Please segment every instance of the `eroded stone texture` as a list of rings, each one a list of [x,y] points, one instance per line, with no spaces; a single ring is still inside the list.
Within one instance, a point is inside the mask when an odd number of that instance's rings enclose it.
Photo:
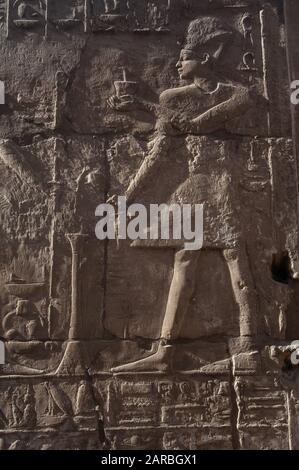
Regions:
[[[1,216],[0,297],[1,315],[0,336],[5,343],[6,364],[0,367],[0,446],[9,449],[299,449],[299,382],[297,370],[290,362],[291,342],[299,338],[298,305],[298,171],[296,129],[297,110],[291,113],[288,78],[299,79],[294,49],[296,33],[292,18],[299,13],[297,2],[287,1],[285,17],[281,1],[243,0],[8,0],[0,2],[1,54],[0,79],[5,82],[6,99],[0,110],[0,210]],[[114,195],[125,195],[130,203],[204,204],[204,245],[200,251],[185,251],[183,240],[98,241],[95,235],[97,205],[114,199]]]

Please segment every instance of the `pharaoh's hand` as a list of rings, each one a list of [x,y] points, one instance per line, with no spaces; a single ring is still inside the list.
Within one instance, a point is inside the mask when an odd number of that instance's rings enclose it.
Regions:
[[[193,126],[192,119],[191,119],[184,113],[176,113],[171,119],[171,123],[174,129],[175,129],[181,133],[185,134],[186,133],[192,133],[193,131]]]
[[[133,96],[129,95],[124,95],[119,97],[115,95],[114,95],[109,98],[108,97],[107,103],[110,108],[117,111],[124,111],[124,112],[136,109],[137,108],[139,103],[137,98]]]
[[[161,118],[157,121],[156,128],[157,135],[161,136],[162,135],[175,135],[174,129],[171,122],[168,118]]]

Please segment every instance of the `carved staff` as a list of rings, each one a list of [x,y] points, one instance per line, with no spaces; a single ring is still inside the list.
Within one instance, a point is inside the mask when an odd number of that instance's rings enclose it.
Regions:
[[[58,209],[58,202],[60,197],[62,184],[57,178],[58,168],[58,162],[61,157],[63,150],[63,141],[60,139],[54,139],[54,155],[53,169],[52,180],[48,183],[50,190],[51,199],[50,199],[52,219],[51,223],[50,240],[50,252],[49,275],[49,299],[48,320],[48,324],[49,336],[52,340],[52,316],[53,300],[55,296],[54,278],[55,262],[55,252],[56,230],[56,213]]]
[[[68,234],[67,237],[71,245],[72,253],[72,285],[71,308],[71,315],[69,335],[69,340],[79,340],[82,332],[81,330],[82,328],[81,317],[80,300],[80,278],[79,280],[80,258],[82,245],[82,241],[86,239],[88,235],[77,233],[75,234]]]

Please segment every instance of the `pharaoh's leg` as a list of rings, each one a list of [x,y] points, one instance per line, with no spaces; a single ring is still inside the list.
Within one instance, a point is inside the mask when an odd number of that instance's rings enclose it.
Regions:
[[[196,269],[200,252],[198,251],[187,251],[183,249],[176,253],[175,258],[174,272],[169,294],[166,311],[161,333],[161,339],[166,342],[170,342],[178,338],[181,332],[182,327],[190,302],[194,290]]]
[[[196,268],[199,255],[199,251],[193,251],[179,250],[175,256],[174,273],[170,288],[167,306],[161,333],[161,338],[157,352],[141,360],[122,366],[117,367],[111,370],[115,372],[142,371],[157,370],[165,371],[172,368],[172,355],[173,351],[172,342],[179,337],[185,316],[187,312],[194,289]]]
[[[240,337],[245,337],[254,338],[257,334],[257,295],[249,264],[248,256],[244,247],[239,247],[235,249],[224,250],[224,256],[229,268],[232,285],[235,298],[239,308]]]

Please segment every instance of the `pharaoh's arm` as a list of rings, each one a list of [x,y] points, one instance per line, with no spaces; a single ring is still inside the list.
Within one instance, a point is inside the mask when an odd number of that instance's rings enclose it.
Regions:
[[[163,158],[167,153],[170,147],[171,137],[166,135],[158,135],[150,152],[143,162],[139,170],[130,184],[127,190],[125,195],[128,203],[132,202],[148,180],[152,178],[156,175],[161,163]]]
[[[157,118],[160,108],[159,104],[152,102],[150,102],[138,97],[126,95],[119,97],[114,95],[108,98],[107,102],[110,108],[117,111],[127,113],[131,111],[140,111],[147,112]]]
[[[18,176],[21,181],[26,182],[30,186],[41,189],[39,180],[30,164],[27,157],[25,150],[21,148],[16,144],[12,141],[7,139],[0,139],[0,160]]]
[[[172,123],[174,127],[178,127],[182,132],[200,135],[205,135],[224,128],[226,123],[246,113],[254,104],[255,100],[251,92],[244,88],[240,90],[231,98],[210,109],[209,110],[190,121],[182,117],[182,119],[175,117]]]
[[[253,106],[254,100],[250,92],[246,89],[242,87],[233,97],[228,100],[223,102],[192,120],[181,120],[176,114],[172,121],[172,125],[175,129],[177,122],[180,133],[187,133],[201,135],[205,135],[216,131],[223,128],[226,123],[231,120],[240,116]],[[126,193],[127,201],[132,201],[148,180],[155,177],[159,169],[162,159],[167,153],[170,146],[171,139],[171,135],[175,135],[176,131],[164,127],[169,127],[169,123],[166,117],[166,121],[160,120],[160,134],[157,138],[151,151],[144,161],[141,167],[132,181]],[[159,108],[162,116],[168,114],[170,110],[160,103]]]
[[[128,203],[129,202],[133,201],[145,185],[147,180],[152,179],[156,174],[160,166],[161,161],[166,154],[170,146],[171,135],[176,135],[179,133],[172,128],[170,116],[174,116],[174,112],[169,110],[165,105],[161,103],[161,98],[159,103],[149,102],[139,98],[127,96],[123,96],[120,98],[114,96],[108,99],[109,106],[114,109],[123,112],[127,112],[133,110],[146,111],[153,115],[156,120],[156,127],[157,135],[151,144],[151,149],[134,178],[131,182],[125,194]],[[113,200],[114,196],[108,200]]]

